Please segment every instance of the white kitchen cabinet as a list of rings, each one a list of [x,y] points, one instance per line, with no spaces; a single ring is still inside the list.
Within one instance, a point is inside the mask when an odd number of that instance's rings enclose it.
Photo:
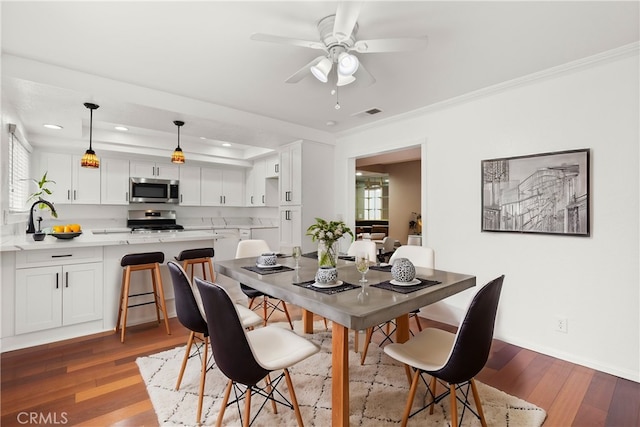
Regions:
[[[265,206],[266,200],[266,176],[265,159],[259,159],[254,162],[252,168],[247,170],[246,177],[246,206]]]
[[[130,176],[133,177],[152,178],[174,180],[179,180],[179,166],[169,163],[161,163],[138,161],[130,161]]]
[[[21,334],[103,319],[103,266],[100,248],[77,248],[67,250],[59,249],[48,251],[32,251],[28,254],[17,254],[16,261],[15,304],[15,334]]]
[[[319,217],[328,220],[335,220],[333,181],[334,164],[333,157],[333,147],[329,145],[310,141],[300,141],[281,148],[280,154],[279,192],[280,208],[280,247],[301,246],[304,252],[310,252],[316,250],[317,246],[306,233],[307,228],[315,222],[315,218]]]
[[[112,205],[129,205],[129,161],[127,160],[108,158],[102,158],[100,166],[101,180],[101,204]]]
[[[244,206],[244,186],[245,174],[243,169],[201,168],[201,206]]]
[[[55,153],[40,153],[39,158],[37,180],[47,171],[47,178],[56,182],[49,185],[52,194],[46,197],[48,201],[59,204],[100,204],[101,190],[101,174],[100,169],[84,168],[80,166],[81,156]]]
[[[201,202],[201,167],[185,166],[180,166],[179,176],[180,184],[179,191],[180,189],[180,199],[179,204],[182,206],[200,206]]]
[[[269,157],[265,158],[265,178],[279,178],[279,171],[280,167],[279,162],[279,155],[269,156]]]

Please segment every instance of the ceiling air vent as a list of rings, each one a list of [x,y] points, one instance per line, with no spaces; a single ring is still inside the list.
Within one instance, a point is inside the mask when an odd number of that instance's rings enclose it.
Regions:
[[[372,108],[361,112],[355,113],[351,116],[356,117],[366,117],[377,114],[382,112],[383,111],[377,108]]]

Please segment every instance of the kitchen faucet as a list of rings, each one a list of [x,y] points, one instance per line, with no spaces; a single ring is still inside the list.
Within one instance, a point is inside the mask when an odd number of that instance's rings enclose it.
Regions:
[[[53,204],[41,198],[40,199],[33,203],[33,204],[30,209],[28,227],[26,231],[27,234],[31,234],[35,233],[35,230],[33,214],[34,207],[38,204],[44,203],[45,204],[50,208],[53,216],[55,217],[57,214]]]

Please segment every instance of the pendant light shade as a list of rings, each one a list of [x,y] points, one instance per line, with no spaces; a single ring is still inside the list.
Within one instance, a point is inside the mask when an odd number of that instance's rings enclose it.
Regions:
[[[184,125],[184,121],[175,121],[173,122],[178,128],[178,144],[172,155],[171,162],[174,163],[181,164],[185,163],[185,159],[184,154],[181,148],[180,147],[180,127]]]
[[[344,76],[352,76],[357,70],[359,66],[359,62],[358,58],[354,55],[343,52],[338,56],[338,74]]]
[[[325,57],[320,60],[316,65],[310,67],[311,73],[320,81],[324,83],[328,82],[328,77],[332,67],[332,63],[330,59]]]
[[[81,167],[90,168],[96,169],[99,168],[100,163],[99,159],[92,148],[92,124],[93,110],[94,110],[100,107],[96,104],[90,103],[84,103],[84,106],[90,110],[90,142],[89,149],[85,153],[81,159]]]

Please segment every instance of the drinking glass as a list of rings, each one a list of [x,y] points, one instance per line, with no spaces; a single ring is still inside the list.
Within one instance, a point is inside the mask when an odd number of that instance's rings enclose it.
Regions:
[[[295,269],[298,269],[299,267],[299,260],[302,254],[300,246],[294,246],[292,250],[292,257],[294,258],[295,264]]]
[[[359,282],[363,285],[367,282],[365,276],[369,269],[369,258],[367,253],[360,253],[356,255],[356,267],[358,271],[363,275]]]

